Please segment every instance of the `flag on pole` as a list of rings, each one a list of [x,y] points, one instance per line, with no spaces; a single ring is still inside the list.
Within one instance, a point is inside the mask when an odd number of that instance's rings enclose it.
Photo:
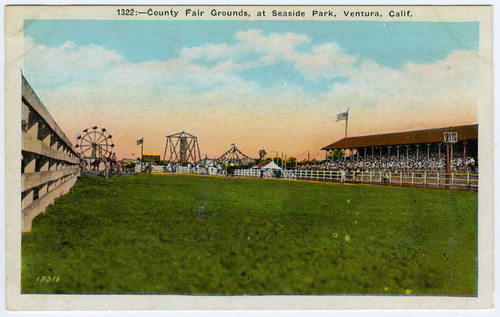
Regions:
[[[336,122],[344,120],[347,120],[348,116],[348,112],[343,112],[336,115]]]
[[[137,145],[143,144],[143,138],[142,138],[138,140],[137,141]]]

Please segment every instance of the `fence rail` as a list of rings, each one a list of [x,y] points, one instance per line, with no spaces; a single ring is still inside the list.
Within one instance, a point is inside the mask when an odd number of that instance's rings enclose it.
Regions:
[[[478,174],[464,173],[453,173],[447,174],[443,172],[397,171],[386,172],[382,171],[347,171],[345,181],[351,183],[378,184],[396,186],[406,186],[459,189],[470,189],[477,190],[479,181]],[[294,170],[272,170],[250,169],[235,169],[233,176],[239,177],[262,178],[271,178],[337,182],[341,182],[341,171],[335,170],[310,170],[306,169]],[[152,172],[167,172],[187,174],[197,174],[226,176],[215,168],[195,167],[191,168],[178,166],[171,170],[164,167],[158,167]]]
[[[59,196],[69,191],[76,181],[80,173],[80,158],[69,140],[57,124],[26,80],[23,75],[22,80],[22,143],[22,202],[23,232],[29,231],[33,219],[42,212]]]
[[[466,189],[478,189],[478,174],[469,174],[452,173],[448,174],[439,172],[412,172],[394,171],[390,172],[376,171],[347,171],[345,182],[371,184],[381,184],[397,186],[414,186],[443,188]],[[244,177],[254,177],[275,178],[305,180],[326,181],[332,181],[341,182],[341,172],[330,170],[288,170],[262,171],[258,169],[237,169],[234,173],[235,176]]]
[[[194,167],[182,166],[177,166],[170,167],[164,166],[152,166],[152,172],[169,172],[183,174],[189,174],[210,175],[215,175],[222,176],[226,175],[220,170],[214,167],[200,167],[196,166]],[[137,164],[134,171],[139,172],[141,169],[140,164]],[[143,171],[147,169],[143,166]]]

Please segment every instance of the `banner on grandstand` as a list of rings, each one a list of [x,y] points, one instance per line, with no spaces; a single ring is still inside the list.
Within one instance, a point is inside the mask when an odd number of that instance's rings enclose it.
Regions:
[[[348,112],[342,112],[344,113],[340,113],[336,115],[336,122],[344,120],[347,120],[348,116]]]

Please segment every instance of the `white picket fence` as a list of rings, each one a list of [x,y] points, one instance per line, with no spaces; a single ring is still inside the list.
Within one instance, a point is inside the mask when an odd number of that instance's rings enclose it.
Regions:
[[[440,172],[425,172],[394,171],[390,172],[376,171],[346,171],[346,182],[356,183],[375,184],[428,187],[448,188],[477,189],[478,185],[478,174],[470,174],[452,173],[448,174]],[[340,181],[341,172],[332,170],[312,170],[302,169],[298,170],[266,171],[262,171],[258,169],[236,169],[233,176],[246,177],[254,177],[291,179],[302,180],[327,181]]]
[[[452,173],[448,174],[441,172],[411,171],[346,171],[346,182],[354,183],[375,184],[379,184],[397,186],[408,186],[462,189],[478,189],[478,174],[466,173]],[[340,182],[341,175],[341,171],[337,170],[315,170],[309,169],[287,170],[236,169],[232,176],[238,177],[261,178],[271,178],[303,180]],[[196,167],[187,167],[177,166],[174,171],[161,167],[164,172],[171,172],[185,174],[215,175],[222,176],[226,176],[226,174],[214,168]]]
[[[168,173],[169,172],[173,173],[186,174],[212,175],[217,175],[222,176],[226,175],[222,171],[214,167],[210,167],[192,166],[194,167],[187,166],[183,166],[177,165],[179,166],[152,166],[152,172],[164,172]],[[141,170],[140,163],[138,163],[135,168],[135,172],[140,172]],[[144,164],[142,170],[145,171],[148,165]]]

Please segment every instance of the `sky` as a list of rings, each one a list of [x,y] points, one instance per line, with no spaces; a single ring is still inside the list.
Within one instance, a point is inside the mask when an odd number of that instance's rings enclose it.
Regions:
[[[118,158],[139,156],[140,149],[135,140],[144,137],[144,154],[164,154],[166,136],[183,131],[197,136],[202,157],[218,157],[228,150],[233,142],[246,155],[257,158],[259,149],[265,149],[268,154],[276,152],[304,159],[308,157],[322,159],[325,155],[321,148],[344,137],[345,122],[335,122],[336,114],[349,109],[348,136],[393,132],[477,123],[479,24],[472,22],[384,22],[350,21],[108,21],[86,20],[24,20],[24,61],[23,74],[69,139],[76,143],[76,136],[85,129],[94,126],[104,127],[112,136]]]

